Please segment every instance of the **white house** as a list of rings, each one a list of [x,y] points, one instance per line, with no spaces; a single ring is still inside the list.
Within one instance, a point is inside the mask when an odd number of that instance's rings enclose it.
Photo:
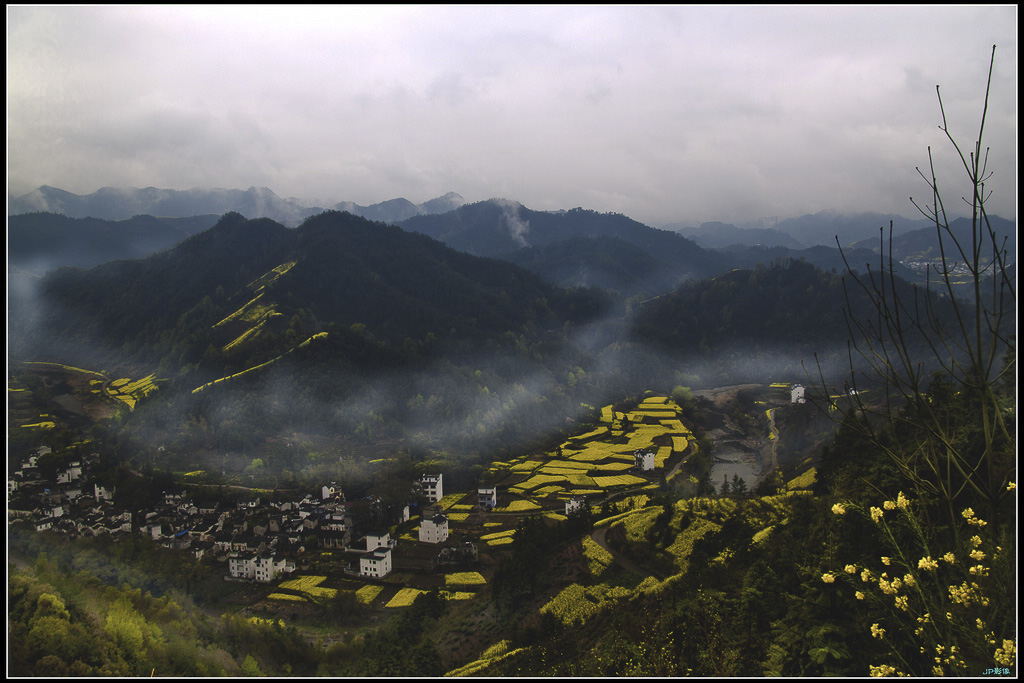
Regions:
[[[478,506],[485,510],[490,510],[497,507],[497,503],[496,488],[478,488]]]
[[[424,474],[420,481],[422,485],[424,494],[430,503],[435,503],[440,501],[443,497],[442,474],[439,473],[435,475]]]
[[[338,496],[344,498],[342,490],[335,482],[332,482],[328,485],[322,486],[321,495],[321,499],[324,500]]]
[[[644,450],[638,450],[634,452],[635,464],[635,468],[642,471],[651,471],[655,469],[655,452]]]
[[[391,547],[380,547],[362,555],[359,561],[360,575],[367,577],[382,577],[387,575],[392,570]]]
[[[295,570],[294,562],[281,558],[276,557],[273,553],[240,553],[229,556],[229,575],[234,578],[255,580],[264,583],[269,583],[281,574],[290,572]]]
[[[565,513],[567,516],[571,513],[576,511],[582,509],[585,503],[585,498],[579,497],[573,497],[565,502]]]
[[[250,553],[234,553],[228,557],[229,569],[229,573],[232,578],[249,579],[255,578],[255,555]]]
[[[805,393],[805,387],[799,384],[795,384],[791,390],[791,403],[796,404],[798,403],[802,404],[806,402]]]
[[[426,518],[422,520],[419,528],[418,537],[419,541],[433,544],[445,542],[449,536],[448,519],[444,514],[438,514],[428,519]]]
[[[393,544],[392,544],[389,532],[381,532],[377,533],[369,533],[365,536],[367,552],[371,552],[380,548],[391,548]]]

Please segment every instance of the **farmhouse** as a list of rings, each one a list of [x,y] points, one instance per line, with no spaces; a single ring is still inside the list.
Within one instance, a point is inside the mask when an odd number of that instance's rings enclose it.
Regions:
[[[655,469],[655,453],[651,451],[640,449],[634,452],[635,466],[636,469],[642,471],[651,471]]]
[[[791,390],[791,404],[802,404],[806,402],[805,393],[805,387],[799,384],[795,384]]]
[[[481,509],[489,511],[497,506],[497,499],[496,488],[478,488],[478,505]]]
[[[390,547],[381,547],[361,555],[359,562],[359,574],[365,577],[374,577],[379,578],[387,575],[392,570],[392,560],[391,556],[392,550]]]
[[[435,474],[437,475],[424,474],[420,481],[424,494],[429,502],[434,503],[439,502],[443,497],[442,473]]]
[[[567,516],[574,512],[584,509],[586,503],[586,499],[582,497],[573,497],[565,502],[565,513]]]
[[[448,538],[449,533],[448,522],[448,518],[442,514],[437,514],[430,518],[424,518],[420,525],[418,535],[418,540],[422,542],[435,544],[445,542]]]
[[[391,540],[389,532],[383,531],[385,532],[367,533],[365,539],[367,552],[371,552],[380,548],[392,548],[397,543]]]

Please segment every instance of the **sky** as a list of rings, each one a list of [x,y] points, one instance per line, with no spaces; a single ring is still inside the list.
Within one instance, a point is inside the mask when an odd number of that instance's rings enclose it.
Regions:
[[[929,147],[946,206],[954,213],[969,190],[960,160],[943,131],[935,85],[940,85],[949,131],[968,154],[978,137],[992,45],[998,45],[983,140],[989,148],[989,212],[1015,220],[1017,195],[1017,6],[993,6],[464,6],[427,5],[7,6],[8,196],[18,196],[46,184],[84,195],[103,187],[262,187],[324,206],[347,200],[364,206],[402,196],[418,204],[453,190],[470,202],[502,197],[538,210],[585,208],[624,214],[649,225],[719,221],[741,224],[823,211],[892,213],[920,218],[910,199],[928,205],[932,194],[917,168],[929,175]]]

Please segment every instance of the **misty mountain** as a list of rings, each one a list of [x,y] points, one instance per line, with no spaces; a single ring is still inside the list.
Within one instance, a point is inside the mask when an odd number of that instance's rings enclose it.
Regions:
[[[579,236],[537,247],[526,247],[506,255],[504,259],[528,269],[561,286],[578,287],[599,287],[611,290],[627,297],[639,294],[648,297],[669,291],[679,283],[680,275],[677,268],[653,256],[647,251],[620,238],[607,236],[591,237]]]
[[[9,200],[8,215],[32,212],[46,212],[63,214],[72,218],[90,217],[111,220],[124,220],[139,214],[180,217],[236,212],[251,218],[268,217],[288,225],[295,225],[303,219],[323,209],[307,207],[295,199],[283,199],[267,188],[251,187],[247,190],[194,188],[189,190],[173,190],[150,187],[140,189],[105,187],[86,195],[77,195],[57,188],[43,186],[25,195]]]
[[[937,262],[941,257],[940,245],[934,225],[896,235],[892,239],[892,252],[894,259],[903,262],[923,263],[928,262]],[[1009,262],[1015,262],[1016,252],[1016,225],[1014,221],[1010,221],[997,216],[989,216],[989,222],[1001,242],[1005,238]],[[950,223],[952,236],[969,252],[972,232],[972,224],[970,219],[961,217]],[[853,247],[871,250],[880,254],[882,243],[877,234],[872,238],[853,243]],[[944,235],[944,240],[946,255],[950,261],[962,261],[950,236]],[[991,258],[991,254],[982,254],[982,258]],[[886,241],[885,248],[887,255],[889,246]],[[885,235],[887,240],[888,232],[886,228]]]
[[[660,279],[673,286],[690,277],[702,277],[728,269],[728,264],[720,255],[703,249],[691,241],[673,232],[649,227],[620,214],[600,213],[580,208],[558,212],[533,211],[516,202],[499,198],[462,206],[448,213],[414,217],[400,223],[404,229],[429,235],[458,250],[477,255],[506,258],[527,266],[551,281],[564,285],[583,284],[618,290],[641,291]],[[616,262],[614,253],[608,251],[609,239],[633,246],[621,256],[634,260],[631,267],[642,269],[623,278],[626,261]],[[569,241],[580,251],[574,254],[568,245],[552,246]],[[533,247],[534,251],[516,255],[517,250]],[[588,244],[582,240],[604,238],[599,242]]]
[[[307,217],[322,212],[324,208],[296,198],[281,198],[268,188],[251,187],[247,190],[195,188],[188,190],[176,190],[153,188],[120,188],[106,187],[86,195],[77,195],[58,188],[43,186],[22,196],[8,200],[8,215],[42,212],[62,214],[71,218],[96,218],[110,220],[125,220],[142,213],[160,217],[188,217],[213,214],[219,216],[229,212],[236,212],[248,218],[267,217],[293,228]],[[395,199],[368,206],[360,206],[350,202],[340,202],[334,208],[375,220],[394,222],[420,214],[450,211],[464,203],[458,194],[451,192],[417,206],[404,199]]]
[[[769,228],[740,228],[734,225],[718,222],[704,222],[697,228],[691,228],[679,227],[676,231],[705,248],[721,248],[736,245],[773,247],[778,246],[801,250],[804,246],[789,234],[780,230]]]
[[[639,307],[633,326],[633,337],[695,363],[704,358],[711,358],[723,368],[740,363],[778,369],[789,363],[789,372],[801,377],[807,372],[816,373],[815,359],[842,367],[848,362],[847,340],[851,338],[846,315],[858,320],[872,319],[874,309],[862,288],[847,281],[850,276],[822,270],[803,260],[788,260],[749,269],[738,269],[712,278],[685,283],[673,292],[644,303]],[[913,285],[899,278],[893,282],[905,301],[914,301]],[[940,318],[950,314],[949,302],[933,296],[932,305]],[[925,348],[916,332],[909,330],[906,341],[912,348],[921,350]],[[930,357],[928,353],[922,353],[921,359]]]
[[[457,252],[432,239],[344,213],[326,211],[291,229],[268,219],[249,220],[236,213],[226,214],[214,227],[167,250],[142,259],[110,262],[87,271],[61,268],[41,280],[37,302],[39,328],[17,330],[12,321],[12,336],[36,350],[71,339],[129,352],[139,360],[196,363],[203,357],[235,367],[264,361],[305,337],[329,329],[358,327],[367,343],[408,344],[460,344],[526,328],[536,333],[597,314],[607,303],[601,295],[561,290],[513,264]]]
[[[217,216],[197,216],[186,219],[158,219],[148,215],[138,215],[124,221],[112,221],[93,218],[72,218],[59,214],[39,212],[9,216],[8,221],[8,266],[36,274],[41,274],[55,267],[66,266],[89,268],[111,260],[139,258],[170,247],[196,233],[209,228],[217,220]]]
[[[332,208],[341,211],[345,211],[371,220],[389,223],[398,223],[414,216],[425,214],[445,213],[453,210],[465,203],[462,197],[456,193],[450,192],[442,196],[417,205],[404,198],[398,198],[367,206],[363,206],[350,202],[340,202]]]
[[[927,226],[929,221],[922,219],[911,220],[895,214],[870,213],[844,214],[833,211],[823,211],[783,220],[777,222],[775,229],[788,234],[804,245],[812,245],[836,246],[836,237],[843,247],[861,240],[877,237],[880,228],[885,227],[887,233],[891,221],[893,228],[893,234],[897,235]]]
[[[859,273],[867,273],[867,264],[877,272],[880,267],[878,252],[864,248],[847,248],[841,251],[836,247],[828,247],[819,245],[803,249],[791,249],[783,247],[766,247],[734,245],[716,250],[729,259],[734,268],[754,268],[759,264],[770,265],[776,262],[792,260],[804,261],[824,270],[841,273],[847,269],[847,262],[852,270]],[[914,270],[900,263],[896,263],[893,268],[896,275],[910,282],[915,282],[918,278]]]

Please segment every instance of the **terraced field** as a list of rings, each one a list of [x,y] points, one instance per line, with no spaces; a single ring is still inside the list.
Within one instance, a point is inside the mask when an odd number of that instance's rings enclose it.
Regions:
[[[688,457],[694,450],[695,439],[682,420],[681,410],[668,396],[648,397],[628,413],[616,412],[612,406],[604,406],[600,412],[600,423],[588,432],[569,438],[552,452],[533,454],[514,461],[492,463],[491,474],[513,497],[512,503],[496,511],[521,511],[560,506],[564,500],[578,496],[596,495],[654,484],[670,464]],[[655,471],[644,473],[634,470],[634,453],[638,449],[655,451]]]

